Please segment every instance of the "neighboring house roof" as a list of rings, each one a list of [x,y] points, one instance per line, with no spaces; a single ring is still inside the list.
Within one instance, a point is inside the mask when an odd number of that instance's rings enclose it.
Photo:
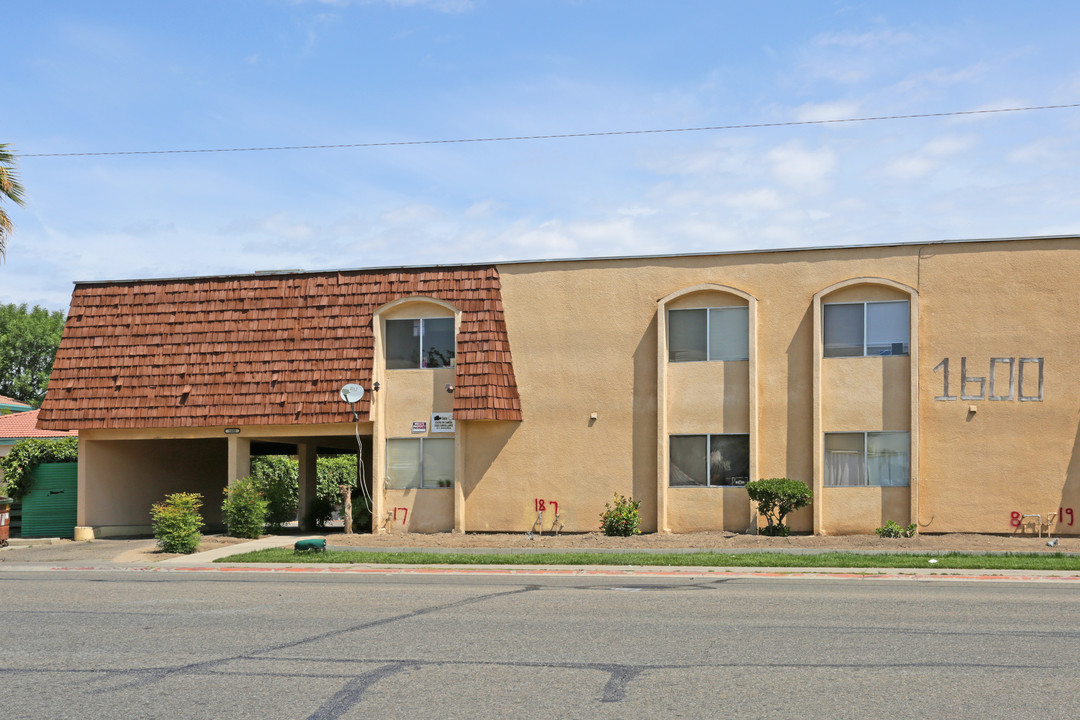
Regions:
[[[14,413],[10,415],[0,416],[0,444],[5,444],[5,441],[14,441],[29,438],[54,438],[72,436],[77,436],[77,431],[56,431],[37,429],[37,421],[40,410],[30,410],[32,411]]]
[[[22,412],[32,410],[33,407],[21,401],[5,396],[0,395],[0,410],[9,410],[13,412]]]
[[[521,420],[521,411],[503,313],[499,275],[495,266],[231,276],[168,281],[131,281],[77,284],[40,417],[42,427],[67,429],[335,423],[351,420],[351,413],[337,393],[345,382],[358,382],[370,390],[374,345],[372,320],[375,310],[393,300],[416,296],[437,298],[461,309],[454,396],[454,419]],[[366,417],[370,406],[368,394],[356,408]]]

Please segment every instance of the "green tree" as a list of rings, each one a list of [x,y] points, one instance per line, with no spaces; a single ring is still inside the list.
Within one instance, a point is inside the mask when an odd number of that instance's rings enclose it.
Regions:
[[[18,179],[15,156],[7,144],[0,144],[0,262],[5,258],[7,237],[13,232],[14,226],[2,205],[6,199],[18,205],[23,205],[24,190]]]
[[[65,321],[63,313],[44,309],[35,305],[32,310],[26,305],[0,305],[0,395],[6,395],[38,407],[45,396],[52,367],[61,338]]]
[[[767,526],[761,529],[762,535],[787,537],[791,529],[783,523],[787,515],[810,504],[813,497],[811,489],[804,483],[787,478],[768,478],[747,483],[746,488],[749,498],[758,504],[758,511],[766,517]]]

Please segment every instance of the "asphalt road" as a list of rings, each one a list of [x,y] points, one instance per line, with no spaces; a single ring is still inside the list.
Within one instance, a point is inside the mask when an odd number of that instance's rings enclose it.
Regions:
[[[9,570],[0,574],[0,717],[7,718],[801,718],[1075,718],[1080,712],[1079,592],[1072,583],[676,578],[515,577],[153,572],[135,569],[98,572]]]

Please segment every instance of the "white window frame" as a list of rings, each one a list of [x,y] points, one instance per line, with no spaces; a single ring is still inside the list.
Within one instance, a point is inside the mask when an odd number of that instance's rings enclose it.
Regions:
[[[836,488],[853,487],[910,487],[911,481],[911,458],[910,431],[838,431],[824,433],[824,436],[835,435],[862,435],[862,463],[861,467],[862,473],[862,484],[856,485],[835,485],[825,484],[824,487]],[[870,484],[870,471],[868,449],[870,435],[907,435],[907,446],[908,474],[907,481],[901,485],[892,485]],[[828,460],[823,461],[823,471],[825,475],[823,482],[827,481],[828,473],[824,470]],[[823,457],[824,459],[828,451],[824,448],[824,437],[822,438]]]
[[[418,456],[420,476],[420,485],[417,487],[395,488],[388,488],[398,490],[421,489],[436,489],[450,487],[454,487],[456,478],[452,476],[449,480],[449,485],[438,486],[437,480],[432,480],[430,485],[424,471],[424,452],[423,445],[425,441],[453,442],[453,438],[394,437],[386,439],[386,447],[387,459],[390,456],[390,442],[402,441],[417,442]],[[387,474],[387,483],[389,483],[389,474]],[[389,466],[387,470],[389,473]]]
[[[386,368],[390,370],[401,370],[455,368],[456,364],[456,340],[457,330],[454,316],[436,316],[434,317],[393,317],[385,319],[385,323],[398,322],[420,322],[420,332],[417,338],[419,364],[415,366],[392,368]],[[454,341],[454,346],[451,351],[448,365],[436,367],[429,367],[425,365],[424,345],[425,329],[426,322],[433,320],[445,321],[449,320],[453,329]],[[386,354],[389,350],[389,333],[384,332],[383,343],[385,347],[383,351],[385,363]]]
[[[714,306],[669,308],[667,311],[668,315],[668,362],[678,363],[687,362],[737,362],[749,360],[749,305],[728,305],[726,306]],[[714,359],[710,357],[711,315],[711,310],[730,310],[738,308],[747,312],[747,352],[746,357],[723,359],[725,360]],[[670,355],[670,338],[671,314],[676,312],[702,310],[706,311],[705,338],[705,348],[706,358],[702,360],[671,360]]]
[[[854,300],[850,302],[822,302],[822,345],[821,349],[822,357],[905,357],[912,354],[912,328],[910,324],[912,320],[912,302],[908,300]],[[890,353],[886,355],[875,354],[871,355],[866,352],[866,319],[868,315],[866,305],[882,305],[901,302],[907,305],[907,339],[902,342],[908,347],[903,353]],[[825,308],[834,307],[834,305],[863,305],[863,355],[825,355]]]
[[[676,488],[745,488],[745,483],[741,485],[727,484],[712,484],[710,468],[709,469],[711,441],[712,437],[746,437],[748,450],[747,475],[747,482],[751,481],[749,476],[750,470],[749,454],[750,446],[750,433],[673,433],[668,436],[669,465],[668,470],[668,487]],[[670,460],[671,444],[671,439],[678,437],[704,437],[706,441],[706,452],[705,456],[706,470],[705,474],[706,480],[706,485],[672,485],[671,480],[671,464]]]

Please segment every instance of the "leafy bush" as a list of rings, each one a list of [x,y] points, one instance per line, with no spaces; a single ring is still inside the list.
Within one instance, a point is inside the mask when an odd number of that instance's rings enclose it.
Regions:
[[[372,532],[372,516],[371,511],[362,495],[354,495],[352,508],[353,516],[353,533],[368,533]]]
[[[202,496],[197,493],[175,493],[166,496],[164,502],[154,504],[151,509],[153,531],[162,552],[189,554],[196,550],[200,542],[203,522],[199,509],[202,505]]]
[[[746,489],[750,499],[758,504],[758,510],[767,518],[767,526],[761,529],[762,534],[770,536],[790,536],[790,528],[783,521],[789,513],[809,505],[812,499],[812,492],[806,484],[787,478],[768,478],[747,483]]]
[[[319,497],[330,498],[335,504],[339,504],[342,496],[340,486],[345,485],[355,488],[357,481],[357,462],[355,453],[350,455],[331,456],[317,458],[317,493]]]
[[[254,481],[250,478],[245,478],[224,489],[225,499],[222,506],[223,515],[230,536],[239,538],[256,539],[262,534],[266,521],[268,503],[260,493]]]
[[[295,520],[298,506],[298,481],[299,469],[297,460],[283,455],[253,457],[251,463],[251,478],[260,493],[267,502],[267,512],[266,523],[270,530],[275,531],[280,530],[283,524]]]
[[[332,499],[328,497],[316,496],[304,518],[304,525],[309,528],[315,528],[322,529],[329,523],[338,504]]]
[[[3,471],[3,484],[7,489],[0,487],[0,494],[5,494],[18,501],[32,490],[32,473],[39,463],[78,462],[78,437],[68,437],[57,440],[31,438],[15,442],[6,456],[0,459],[0,467]]]
[[[640,533],[640,516],[639,509],[641,501],[632,500],[615,493],[614,498],[614,507],[609,503],[605,503],[606,510],[601,514],[601,524],[600,529],[608,536],[628,537]]]
[[[285,523],[296,519],[299,489],[299,464],[296,458],[282,455],[253,457],[251,463],[251,476],[260,492],[268,503],[267,525],[272,530],[278,530]],[[357,474],[356,453],[346,455],[318,457],[316,467],[317,479],[318,517],[329,520],[333,511],[341,502],[341,484],[356,488]]]
[[[875,532],[879,537],[888,538],[910,538],[914,536],[918,526],[914,523],[904,527],[894,521],[890,520],[884,526],[876,528]]]

